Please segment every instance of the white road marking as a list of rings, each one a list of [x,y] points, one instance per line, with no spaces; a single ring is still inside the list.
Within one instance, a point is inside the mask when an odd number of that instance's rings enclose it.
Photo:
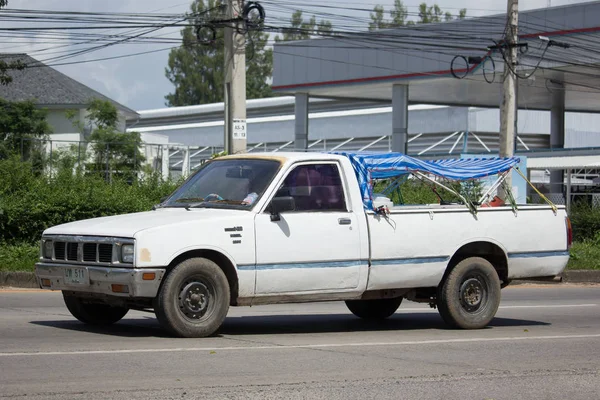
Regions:
[[[600,338],[600,334],[589,334],[587,335],[538,336],[522,336],[487,338],[445,339],[433,340],[409,341],[385,342],[359,343],[328,343],[322,344],[288,345],[250,346],[214,347],[168,348],[148,349],[97,350],[77,351],[31,352],[0,353],[0,357],[17,356],[43,356],[84,355],[111,354],[157,353],[174,352],[194,352],[227,351],[270,350],[305,349],[351,347],[403,346],[460,343],[496,342],[511,341],[557,340],[566,339],[587,339]]]
[[[554,308],[564,308],[587,307],[595,307],[599,304],[593,304],[570,304],[548,305],[514,305],[500,306],[499,309],[525,309]],[[438,311],[433,309],[422,307],[424,308],[402,308],[402,305],[398,310],[399,313],[404,311],[409,312],[418,312],[429,311],[436,312]]]
[[[561,308],[582,307],[594,307],[598,305],[596,304],[573,304],[571,305],[523,305],[505,306],[501,306],[498,308],[503,309],[507,309],[528,308]]]

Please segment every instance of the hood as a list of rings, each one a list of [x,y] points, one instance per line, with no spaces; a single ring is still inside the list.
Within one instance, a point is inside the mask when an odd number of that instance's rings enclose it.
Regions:
[[[128,238],[132,238],[139,232],[149,229],[161,226],[173,225],[193,221],[211,220],[242,215],[247,215],[249,211],[239,210],[227,210],[210,208],[200,208],[188,210],[184,208],[163,208],[152,211],[112,216],[83,220],[55,226],[44,231],[44,235],[70,235],[93,236],[104,236]]]

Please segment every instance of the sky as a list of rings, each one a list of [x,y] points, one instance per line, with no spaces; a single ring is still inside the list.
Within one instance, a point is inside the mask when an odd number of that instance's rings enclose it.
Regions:
[[[154,53],[110,60],[88,62],[79,64],[56,66],[57,70],[111,98],[137,111],[165,107],[164,96],[173,91],[174,87],[165,76],[169,50]],[[192,1],[174,0],[9,0],[9,9],[91,12],[147,13],[154,12],[169,14],[186,13]],[[282,25],[294,8],[300,7],[307,12],[313,11],[317,13],[324,12],[324,8],[317,8],[322,4],[347,8],[325,10],[325,12],[336,13],[366,20],[370,17],[367,9],[371,9],[378,3],[387,8],[391,8],[395,0],[329,0],[325,3],[321,0],[264,0],[267,24]],[[506,0],[438,0],[437,4],[445,11],[457,13],[459,8],[468,8],[467,17],[504,13],[506,8]],[[0,53],[20,52],[29,54],[40,61],[51,58],[56,49],[50,49],[47,40],[33,37],[19,41],[0,39]],[[141,44],[122,44],[67,60],[78,61],[92,60],[167,48],[166,44]],[[518,9],[525,10],[584,2],[580,0],[520,0]],[[156,33],[167,37],[179,37],[179,29],[171,28]],[[416,12],[418,4],[423,0],[404,0],[409,12]],[[5,27],[12,26],[21,27],[25,24],[21,22],[4,22],[0,22]],[[431,6],[435,1],[427,1]]]

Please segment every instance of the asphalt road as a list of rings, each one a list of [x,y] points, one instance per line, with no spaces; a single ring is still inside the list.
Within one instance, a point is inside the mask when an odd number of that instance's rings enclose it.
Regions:
[[[503,290],[503,301],[497,316],[489,328],[473,331],[447,330],[436,311],[424,305],[406,302],[393,317],[382,323],[367,323],[352,316],[342,303],[301,304],[232,308],[219,337],[205,339],[176,339],[167,337],[151,314],[132,312],[110,329],[92,329],[73,319],[64,306],[60,293],[25,291],[0,291],[0,398],[57,399],[278,399],[593,399],[600,399],[600,287],[552,286],[541,287],[519,286]]]

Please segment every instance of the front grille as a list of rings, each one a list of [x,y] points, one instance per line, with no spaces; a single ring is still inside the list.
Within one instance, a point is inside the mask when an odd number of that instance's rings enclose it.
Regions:
[[[117,254],[118,248],[116,247],[125,244],[131,244],[134,242],[130,239],[108,238],[98,238],[96,242],[94,238],[88,237],[81,238],[77,237],[60,236],[55,239],[50,237],[46,240],[52,240],[54,247],[54,255],[53,260],[57,262],[83,263],[87,265],[96,263],[103,264],[118,264],[119,262],[112,256]]]
[[[83,246],[83,261],[88,262],[96,262],[97,260],[97,244],[95,243],[84,243]]]
[[[70,261],[78,261],[78,243],[72,243],[68,242],[66,248],[67,246],[67,260]]]
[[[101,244],[103,243],[99,244],[98,252],[99,256],[99,261],[105,263],[110,263],[112,260],[113,249],[113,245],[111,244]]]
[[[65,255],[66,243],[64,242],[54,242],[54,249],[55,259],[60,260],[65,260]]]

